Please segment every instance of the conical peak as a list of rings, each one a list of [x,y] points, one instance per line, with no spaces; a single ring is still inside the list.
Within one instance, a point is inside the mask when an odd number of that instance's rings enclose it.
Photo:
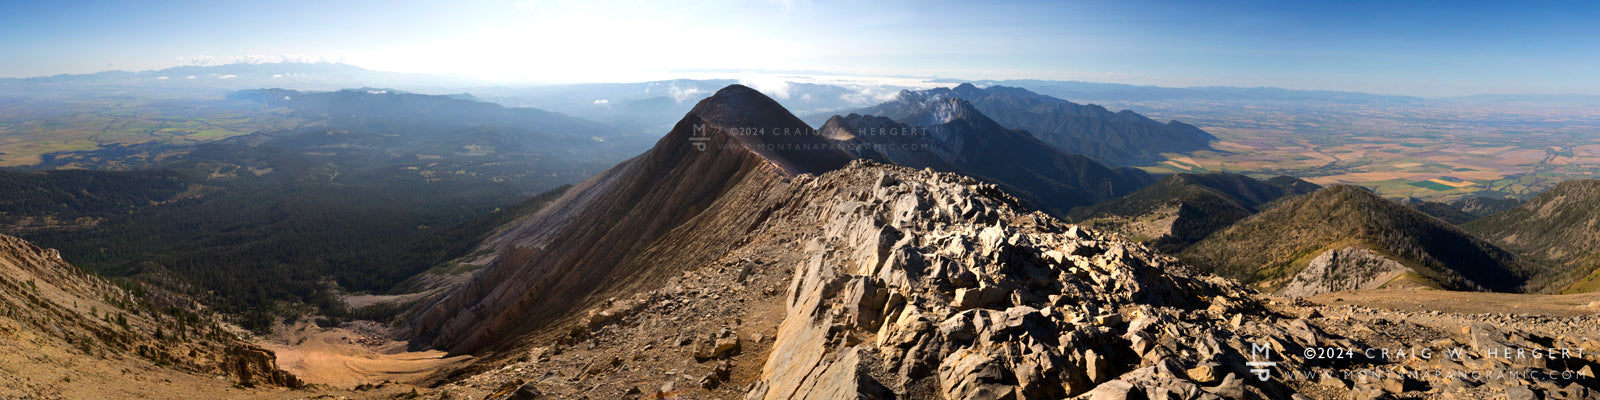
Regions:
[[[730,125],[784,124],[789,125],[799,120],[776,101],[756,90],[740,84],[733,84],[719,90],[713,95],[700,101],[689,113],[709,122]]]

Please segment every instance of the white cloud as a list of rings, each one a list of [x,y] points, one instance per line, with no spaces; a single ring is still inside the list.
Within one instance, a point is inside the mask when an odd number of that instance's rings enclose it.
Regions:
[[[238,75],[229,74],[227,75],[223,75],[217,78],[222,79],[230,79],[238,77],[236,76]]]
[[[166,80],[170,78],[166,76],[165,76],[159,76],[155,79],[160,80]]]
[[[600,100],[595,100],[594,99],[593,104],[600,105],[609,104],[609,100],[607,99],[598,99]]]
[[[196,76],[192,75],[185,77],[185,79],[196,79]]]
[[[669,87],[669,95],[678,103],[682,103],[691,98],[698,98],[698,95],[704,94],[704,91],[698,88],[681,88],[675,85]]]
[[[740,84],[748,86],[777,99],[788,99],[790,95],[791,83],[781,77],[766,75],[757,75],[747,74],[739,79]]]

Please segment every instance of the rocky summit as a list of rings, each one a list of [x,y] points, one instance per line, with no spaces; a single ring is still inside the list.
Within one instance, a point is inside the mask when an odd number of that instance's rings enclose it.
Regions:
[[[1531,393],[1591,395],[1576,379],[1520,382],[1487,378],[1490,374],[1534,372],[1575,377],[1595,369],[1600,357],[1587,353],[1559,359],[1505,358],[1503,348],[1589,348],[1595,320],[1588,316],[1542,320],[1454,313],[1391,313],[1353,305],[1328,306],[1262,295],[1231,280],[1202,273],[1147,247],[1020,208],[1016,199],[981,181],[959,175],[858,161],[838,170],[788,179],[769,217],[750,229],[748,236],[713,260],[657,282],[653,288],[610,298],[495,369],[442,386],[446,395],[499,398],[943,399],[1314,398],[1421,396],[1431,393],[1464,399],[1526,389]],[[1379,351],[1425,346],[1442,354],[1429,359],[1380,355]],[[515,397],[523,387],[547,397]],[[1459,348],[1459,358],[1442,355]]]

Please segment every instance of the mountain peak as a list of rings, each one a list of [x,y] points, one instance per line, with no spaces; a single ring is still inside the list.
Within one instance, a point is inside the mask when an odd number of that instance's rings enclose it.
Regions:
[[[702,100],[689,112],[656,147],[676,141],[677,154],[687,155],[690,147],[697,153],[705,152],[711,147],[739,146],[778,166],[790,174],[819,173],[842,167],[852,158],[834,147],[833,142],[819,135],[813,129],[774,100],[758,91],[743,85],[733,84]]]

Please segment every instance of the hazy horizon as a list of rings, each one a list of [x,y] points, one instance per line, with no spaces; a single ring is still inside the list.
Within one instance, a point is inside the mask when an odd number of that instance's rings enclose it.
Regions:
[[[0,5],[0,59],[0,77],[28,77],[265,61],[339,62],[378,71],[456,75],[496,84],[631,82],[704,76],[706,71],[793,71],[867,77],[908,77],[985,80],[1024,79],[1064,80],[1172,87],[1225,86],[1345,91],[1435,97],[1487,94],[1600,94],[1600,78],[1587,71],[1600,63],[1600,35],[1584,17],[1600,10],[1596,3],[1452,3],[1320,2],[1292,4],[1238,0],[1205,5],[1165,1],[971,4],[955,2],[854,4],[825,1],[725,1],[676,4],[507,0],[461,4],[402,1],[379,7],[344,1],[270,3],[226,2],[169,5],[108,1],[75,8],[46,3]]]

